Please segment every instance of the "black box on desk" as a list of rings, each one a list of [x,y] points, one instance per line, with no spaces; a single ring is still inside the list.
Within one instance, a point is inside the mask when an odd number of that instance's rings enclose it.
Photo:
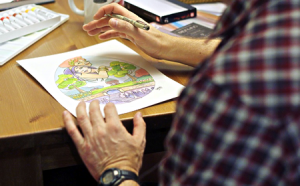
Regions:
[[[192,18],[197,16],[197,9],[194,7],[188,4],[183,3],[177,0],[125,0],[124,3],[124,7],[136,14],[147,21],[151,22],[154,21],[163,24],[181,20],[189,18]]]

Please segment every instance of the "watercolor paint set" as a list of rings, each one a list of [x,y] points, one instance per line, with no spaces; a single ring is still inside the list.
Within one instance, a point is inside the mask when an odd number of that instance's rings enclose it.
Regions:
[[[29,4],[18,7],[0,12],[0,19],[2,19],[0,25],[0,29],[2,42],[0,42],[0,66],[3,65],[24,50],[33,44],[65,22],[69,19],[69,15],[65,14],[58,13],[48,9],[42,6],[34,4]],[[13,28],[16,30],[8,31],[7,33],[7,25],[11,27],[18,25],[22,28]],[[34,24],[30,24],[33,22],[32,17],[41,21]],[[25,14],[24,16],[31,14],[30,18],[25,19],[21,17],[19,17]],[[14,38],[9,40],[8,38]],[[29,19],[31,21],[29,24]],[[28,14],[23,13],[25,12]],[[2,30],[5,29],[6,31]],[[15,34],[12,36],[10,35]],[[45,20],[42,19],[45,18]],[[23,24],[23,26],[20,25]]]
[[[35,32],[49,27],[55,24],[60,21],[60,15],[41,6],[31,5],[26,5],[19,7],[0,12],[0,43],[4,42]]]

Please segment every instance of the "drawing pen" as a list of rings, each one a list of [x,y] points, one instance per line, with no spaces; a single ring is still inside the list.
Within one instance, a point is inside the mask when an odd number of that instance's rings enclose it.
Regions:
[[[136,21],[131,19],[118,14],[107,14],[104,16],[108,17],[120,19],[130,23],[134,26],[138,28],[144,29],[145,30],[149,30],[150,28],[150,26],[143,22],[138,20]]]

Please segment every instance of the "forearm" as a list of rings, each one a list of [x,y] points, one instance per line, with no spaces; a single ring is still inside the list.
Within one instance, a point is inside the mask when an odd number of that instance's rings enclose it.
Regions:
[[[123,181],[120,185],[121,186],[138,186],[140,185],[136,182],[132,180],[127,180]]]
[[[204,39],[198,39],[186,38],[170,36],[166,40],[162,40],[161,47],[161,58],[164,59],[177,62],[191,66],[196,66],[206,58],[212,54],[221,41],[221,39],[214,39],[210,40]]]

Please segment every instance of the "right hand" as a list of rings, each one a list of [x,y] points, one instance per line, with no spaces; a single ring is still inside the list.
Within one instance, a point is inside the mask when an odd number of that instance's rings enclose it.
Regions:
[[[157,29],[150,25],[150,29],[148,31],[134,27],[133,25],[125,21],[114,18],[107,18],[103,16],[106,14],[113,14],[111,13],[119,14],[134,20],[140,20],[146,23],[146,22],[136,15],[120,5],[116,3],[112,3],[105,6],[101,7],[98,11],[94,16],[94,20],[83,26],[83,28],[89,35],[93,36],[99,34],[99,38],[104,40],[106,39],[117,38],[119,37],[128,39],[132,42],[144,52],[150,56],[157,59],[163,59],[163,55],[165,54],[162,49],[164,41],[168,40],[168,35],[161,32],[157,30]]]
[[[123,125],[119,118],[115,105],[111,103],[106,104],[104,109],[105,119],[101,113],[98,100],[95,100],[90,103],[89,115],[87,112],[85,102],[80,102],[76,109],[77,117],[77,121],[73,120],[72,115],[67,111],[64,112],[63,117],[64,123],[69,134],[75,144],[81,158],[94,179],[98,181],[101,174],[108,168],[116,168],[133,171],[138,175],[138,173],[142,165],[142,161],[143,157],[146,140],[145,136],[146,134],[146,124],[144,121],[140,112],[135,115],[133,119],[133,131],[131,135]],[[77,122],[81,129],[82,133],[77,126]]]

